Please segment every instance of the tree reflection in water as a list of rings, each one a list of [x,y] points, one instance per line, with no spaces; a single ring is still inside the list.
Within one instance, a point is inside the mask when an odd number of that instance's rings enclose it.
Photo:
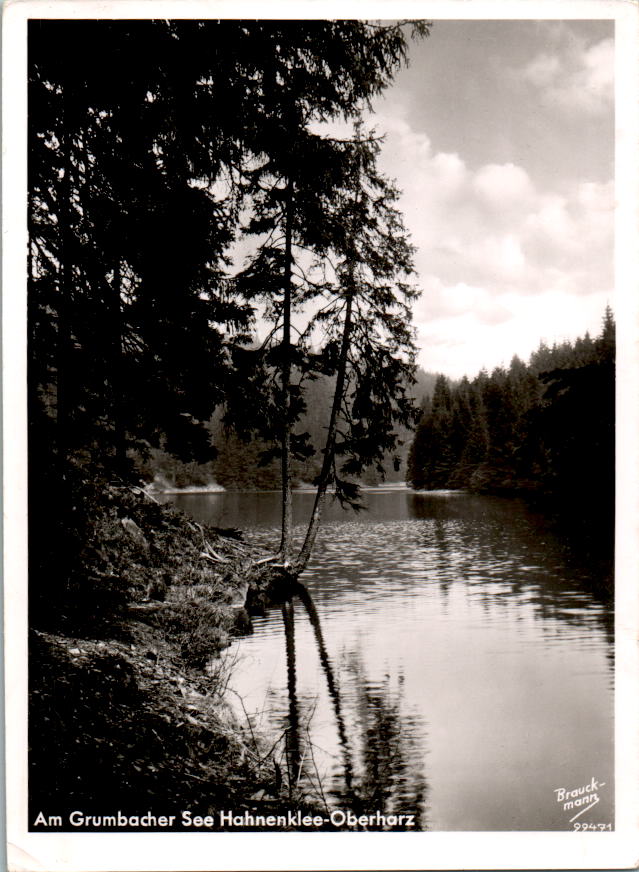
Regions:
[[[423,736],[425,730],[418,717],[402,714],[402,686],[401,675],[398,690],[392,691],[390,675],[377,685],[367,680],[361,659],[353,655],[349,665],[356,690],[356,734],[359,745],[357,778],[350,796],[346,791],[341,804],[348,803],[356,814],[370,814],[379,810],[386,815],[415,814],[415,829],[427,829],[425,806],[427,787],[423,771],[423,751],[416,737]],[[405,827],[386,827],[390,829],[402,829]]]
[[[404,823],[393,822],[393,816],[414,815],[414,824],[410,829],[423,830],[427,828],[425,809],[427,787],[423,772],[423,751],[416,737],[425,735],[425,728],[419,717],[402,714],[403,693],[401,675],[397,691],[392,689],[389,675],[382,683],[373,684],[367,680],[361,658],[353,655],[348,666],[349,682],[356,689],[348,698],[348,718],[344,713],[344,701],[329,657],[316,607],[306,587],[298,583],[294,592],[303,605],[311,624],[335,719],[342,761],[330,787],[320,784],[308,727],[304,738],[301,734],[301,724],[312,719],[312,710],[301,719],[297,687],[294,598],[282,605],[286,644],[289,707],[286,740],[289,792],[299,786],[316,792],[326,806],[352,812],[357,817],[383,815],[387,820],[354,827],[371,830],[407,829]]]
[[[300,745],[299,712],[296,684],[297,677],[296,670],[295,644],[294,609],[293,599],[283,603],[281,607],[285,631],[287,670],[287,680],[289,703],[288,726],[286,733],[286,756],[289,791],[298,783],[301,772]]]

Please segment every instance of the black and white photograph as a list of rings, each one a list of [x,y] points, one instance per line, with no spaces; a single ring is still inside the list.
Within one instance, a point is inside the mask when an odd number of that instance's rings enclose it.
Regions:
[[[417,868],[497,868],[502,838],[510,868],[631,868],[636,861],[636,507],[637,277],[627,219],[636,216],[636,172],[624,176],[636,107],[620,99],[620,59],[636,41],[637,10],[620,3],[553,4],[513,3],[481,18],[446,2],[367,11],[274,4],[268,13],[210,3],[99,4],[18,2],[5,7],[4,50],[5,168],[4,379],[5,594],[9,868],[16,870]],[[478,839],[471,863],[461,851],[468,834]],[[23,52],[11,67],[8,42]]]

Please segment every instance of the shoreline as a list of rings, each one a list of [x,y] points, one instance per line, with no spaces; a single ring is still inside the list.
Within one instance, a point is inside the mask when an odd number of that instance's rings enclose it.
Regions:
[[[230,489],[217,485],[203,486],[189,486],[182,488],[172,487],[151,489],[145,488],[144,492],[153,497],[165,495],[201,495],[234,494],[277,494],[281,493],[280,489],[272,488]],[[362,493],[412,492],[412,488],[405,482],[394,482],[385,484],[373,485],[359,485]],[[292,488],[292,493],[315,494],[316,488],[311,485],[302,485]],[[328,488],[327,494],[334,493],[334,489]]]
[[[287,785],[267,737],[258,734],[234,712],[225,693],[234,664],[222,656],[234,638],[253,632],[246,605],[249,574],[264,550],[217,529],[193,522],[171,505],[161,505],[133,488],[117,489],[106,486],[85,510],[91,514],[93,546],[107,564],[104,579],[98,576],[94,552],[80,559],[87,599],[79,601],[75,590],[57,612],[44,613],[30,631],[30,732],[31,736],[29,826],[35,832],[50,832],[49,817],[67,817],[76,808],[93,815],[107,808],[123,808],[123,812],[191,809],[197,815],[219,817],[219,812],[230,807],[240,814],[260,814],[291,810],[313,811],[313,806],[294,785]],[[107,578],[117,579],[117,595],[99,605],[91,588],[103,586]],[[123,784],[126,788],[126,809],[122,805]]]

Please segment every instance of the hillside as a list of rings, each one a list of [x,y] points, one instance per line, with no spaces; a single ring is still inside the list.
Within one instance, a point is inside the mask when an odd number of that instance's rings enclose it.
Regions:
[[[213,457],[207,463],[183,462],[166,452],[158,449],[152,450],[147,458],[138,457],[137,464],[140,473],[148,482],[159,476],[175,487],[203,486],[213,482],[230,490],[277,489],[281,486],[279,462],[276,458],[262,464],[260,455],[273,446],[256,437],[247,443],[223,426],[223,411],[219,408],[208,423]],[[332,399],[332,379],[320,378],[307,384],[306,408],[296,429],[300,433],[308,432],[314,452],[306,461],[294,461],[293,473],[297,482],[311,483],[319,471],[322,457],[321,452]],[[384,477],[374,469],[368,469],[362,483],[374,486],[382,481],[398,482],[406,480],[406,462],[412,435],[412,430],[403,427],[400,433],[402,444],[396,453],[400,463],[395,467],[393,454],[389,454],[384,462]],[[415,374],[415,384],[408,390],[417,407],[423,407],[432,396],[437,378],[436,374],[418,368]]]
[[[615,325],[611,310],[606,310],[600,335],[593,339],[589,335],[551,347],[542,342],[527,364],[514,356],[509,368],[497,368],[490,374],[482,371],[470,381],[467,377],[454,385],[441,375],[437,380],[432,400],[426,404],[411,447],[408,465],[408,479],[416,489],[467,488],[477,492],[532,495],[552,501],[565,515],[582,514],[585,506],[610,522],[614,515]]]

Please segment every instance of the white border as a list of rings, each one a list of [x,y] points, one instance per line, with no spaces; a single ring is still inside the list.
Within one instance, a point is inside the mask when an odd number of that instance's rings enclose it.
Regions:
[[[111,0],[6,0],[3,25],[3,307],[5,676],[8,863],[11,870],[76,870],[80,872],[115,870],[163,870],[406,869],[588,869],[634,868],[639,864],[638,791],[639,661],[636,641],[639,624],[639,450],[639,356],[638,159],[639,5],[633,0],[444,0],[393,3],[388,0],[279,0],[266,5],[263,0]],[[26,657],[27,645],[26,572],[27,559],[26,430],[26,151],[26,25],[29,17],[56,18],[194,18],[203,17],[294,18],[553,19],[614,19],[616,23],[616,313],[618,342],[617,505],[616,831],[612,833],[503,833],[301,834],[164,833],[64,834],[27,833],[26,808]]]

